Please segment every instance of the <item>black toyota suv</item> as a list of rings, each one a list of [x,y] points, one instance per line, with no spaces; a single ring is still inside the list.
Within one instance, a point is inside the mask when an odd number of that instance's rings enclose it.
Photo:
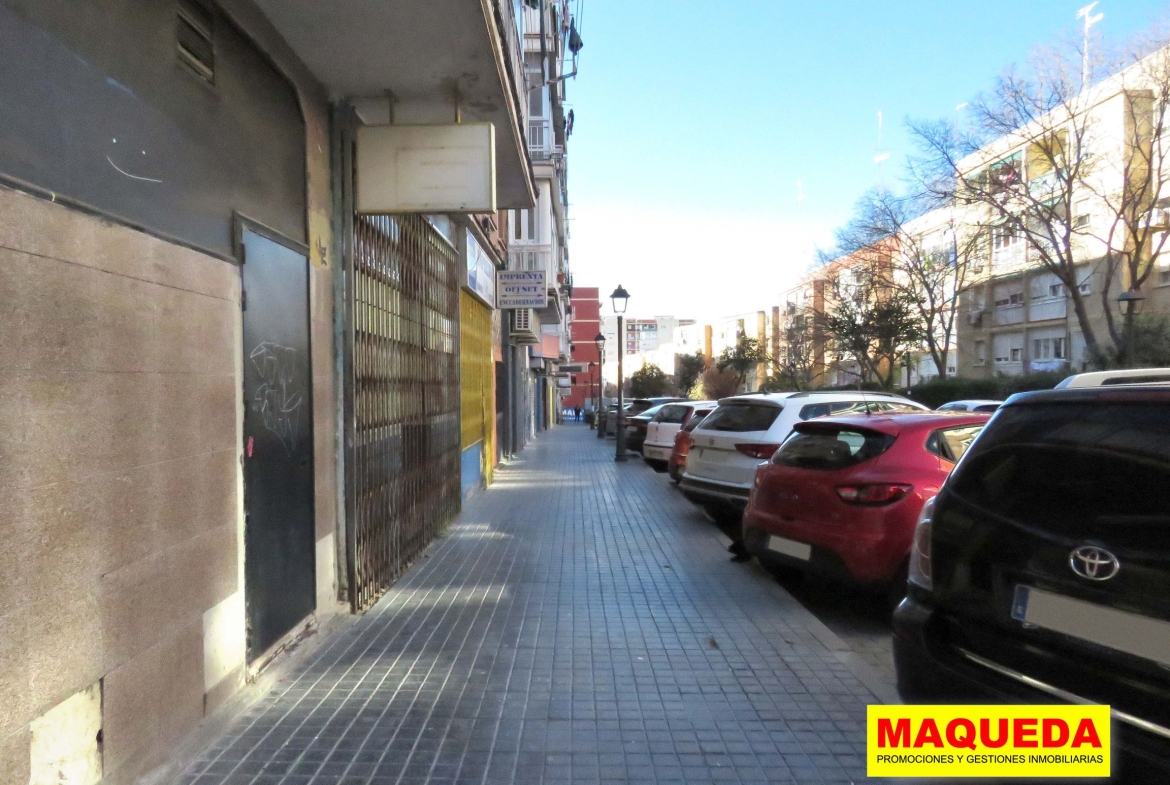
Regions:
[[[894,613],[894,647],[899,693],[910,702],[1085,702],[1111,705],[1115,741],[1122,746],[1128,772],[1154,770],[1159,775],[1134,781],[1170,781],[1170,386],[1055,390],[1015,395],[996,413],[923,513],[916,533],[908,595]]]

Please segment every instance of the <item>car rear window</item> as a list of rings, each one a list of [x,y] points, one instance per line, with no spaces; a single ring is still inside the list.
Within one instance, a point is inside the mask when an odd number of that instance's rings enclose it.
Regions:
[[[663,407],[655,416],[654,422],[661,423],[681,424],[685,419],[689,407],[681,405],[671,405]]]
[[[706,411],[696,411],[688,422],[683,426],[682,430],[686,432],[691,432],[700,424],[705,420],[711,410]]]
[[[977,424],[960,426],[933,431],[928,438],[926,446],[929,451],[953,463],[958,461],[966,452],[976,437],[983,430],[984,424]]]
[[[877,402],[857,400],[855,401],[839,401],[822,403],[806,404],[800,410],[800,419],[807,420],[830,415],[840,415],[866,413],[867,409],[871,413],[877,413],[879,409]]]
[[[913,404],[895,401],[885,401],[878,404],[880,411],[884,412],[901,413],[910,413],[922,411],[922,407]]]
[[[808,469],[827,470],[844,469],[874,458],[886,451],[895,440],[894,436],[860,429],[818,430],[796,431],[788,437],[772,458],[772,462],[777,465]]]
[[[1102,525],[1136,523],[1170,525],[1165,489],[1170,488],[1170,406],[1140,403],[1130,404],[1057,403],[1001,408],[991,426],[987,427],[949,483],[953,494],[994,515],[1021,523],[1039,526],[1074,536]]]
[[[717,407],[705,420],[702,427],[706,430],[733,432],[766,431],[777,418],[782,410],[781,406],[753,404],[729,404]]]
[[[980,413],[988,413],[997,411],[1001,404],[984,404],[974,407],[974,411]]]

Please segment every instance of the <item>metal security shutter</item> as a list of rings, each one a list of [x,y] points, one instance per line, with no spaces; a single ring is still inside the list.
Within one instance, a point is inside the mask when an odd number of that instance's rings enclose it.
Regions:
[[[355,611],[369,608],[460,509],[460,395],[458,362],[459,266],[455,249],[421,216],[358,216],[354,217],[352,298],[350,315],[352,350],[351,384],[352,440],[346,467],[352,496],[347,531],[350,602]]]

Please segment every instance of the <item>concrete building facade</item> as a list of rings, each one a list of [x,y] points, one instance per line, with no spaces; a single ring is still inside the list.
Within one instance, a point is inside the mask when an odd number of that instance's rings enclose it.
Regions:
[[[0,300],[0,417],[0,516],[6,537],[0,607],[0,783],[129,783],[160,765],[188,733],[290,646],[337,614],[367,608],[459,509],[462,493],[490,478],[499,426],[519,390],[500,383],[508,338],[486,284],[507,262],[508,215],[547,205],[552,301],[558,304],[568,275],[563,164],[549,152],[536,175],[527,62],[542,46],[525,35],[526,4],[509,0],[415,2],[337,6],[302,0],[182,0],[81,8],[64,0],[0,2],[0,138]],[[469,212],[450,206],[392,211],[357,203],[355,183],[371,184],[369,130],[424,125],[455,133],[490,122],[494,201]],[[549,62],[566,60],[567,4],[547,4]],[[548,117],[564,143],[563,84],[545,75],[535,88],[556,93]]]
[[[1116,295],[1134,287],[1123,264],[1110,271],[1109,255],[1131,250],[1126,244],[1125,218],[1117,211],[1123,189],[1153,189],[1140,220],[1157,232],[1162,225],[1170,232],[1170,185],[1162,172],[1168,144],[1166,134],[1154,139],[1154,121],[1160,112],[1150,98],[1158,83],[1148,83],[1151,74],[1164,81],[1169,50],[1162,50],[1091,88],[1065,114],[1053,113],[1040,119],[1039,126],[1083,139],[1082,148],[1070,152],[1087,162],[1088,174],[1078,183],[1060,227],[1070,233],[1076,290],[1083,302],[1089,328],[1101,342],[1111,343],[1106,308],[1116,322],[1124,317]],[[1075,314],[1069,283],[1043,262],[1040,248],[1022,233],[996,221],[989,213],[983,216],[985,248],[962,295],[957,334],[959,375],[970,376],[1018,375],[1038,371],[1083,371],[1093,362],[1081,322]],[[964,176],[974,179],[1010,172],[1033,195],[1058,184],[1035,144],[1036,126],[999,139],[960,163]],[[1170,253],[1150,260],[1153,267],[1140,290],[1144,313],[1170,313]],[[1151,167],[1134,158],[1136,146],[1148,149],[1156,168],[1149,180],[1140,180]]]
[[[511,312],[502,373],[515,391],[509,411],[505,452],[515,455],[532,436],[556,423],[564,395],[569,391],[570,378],[558,368],[569,361],[569,295],[572,285],[569,260],[567,141],[572,132],[572,111],[565,105],[568,80],[575,75],[576,53],[570,49],[571,15],[568,0],[560,0],[534,6],[519,4],[524,68],[527,84],[525,137],[536,185],[536,200],[531,208],[511,211],[508,270],[543,272],[548,296],[546,307]]]

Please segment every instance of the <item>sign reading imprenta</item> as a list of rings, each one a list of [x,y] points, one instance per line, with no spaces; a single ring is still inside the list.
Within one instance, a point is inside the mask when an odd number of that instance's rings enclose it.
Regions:
[[[514,271],[502,270],[497,272],[496,285],[496,304],[499,309],[527,308],[547,308],[547,284],[545,271]]]

